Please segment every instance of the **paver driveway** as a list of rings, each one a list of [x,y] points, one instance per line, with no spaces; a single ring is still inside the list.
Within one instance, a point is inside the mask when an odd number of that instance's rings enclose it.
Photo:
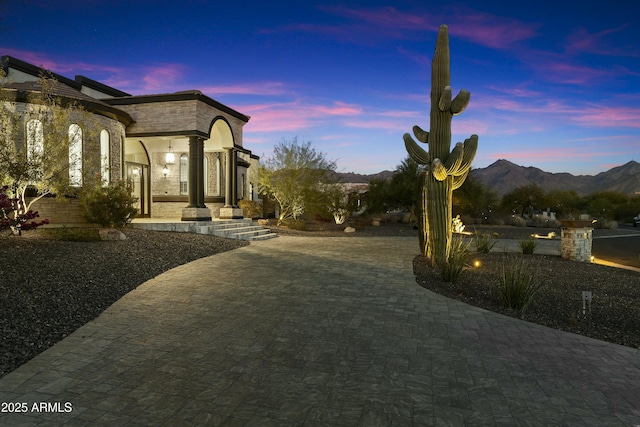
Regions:
[[[487,312],[440,296],[416,285],[411,263],[418,250],[416,238],[308,238],[283,236],[177,267],[140,286],[69,337],[0,380],[1,402],[28,403],[27,414],[0,413],[0,425],[303,425],[307,426],[536,425],[640,425],[640,351],[554,330]],[[49,412],[33,412],[33,403],[44,402]]]

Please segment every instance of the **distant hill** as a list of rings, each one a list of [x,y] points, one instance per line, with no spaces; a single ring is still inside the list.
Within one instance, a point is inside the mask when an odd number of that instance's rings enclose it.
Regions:
[[[336,173],[340,178],[341,182],[348,183],[367,183],[373,179],[389,179],[394,175],[394,171],[384,170],[384,171],[374,174],[367,175],[354,173],[355,172],[341,173]]]
[[[538,168],[521,166],[504,159],[500,159],[485,168],[473,169],[470,174],[488,187],[496,191],[499,195],[503,195],[519,187],[532,184],[536,184],[546,191],[557,189],[562,190],[575,190],[580,196],[600,191],[614,191],[626,194],[633,194],[640,191],[640,163],[631,161],[623,165],[595,175],[574,175],[567,173],[554,173],[546,172]],[[386,170],[376,174],[368,175],[352,173],[338,173],[342,182],[353,183],[367,183],[372,179],[387,179],[393,176],[394,172]]]
[[[580,196],[600,191],[614,191],[627,194],[633,194],[640,191],[640,163],[631,161],[623,165],[595,175],[580,175],[576,176],[568,173],[554,173],[546,172],[538,168],[521,166],[504,159],[500,159],[487,167],[472,170],[471,175],[502,196],[518,187],[532,184],[536,184],[546,191],[557,189],[562,190],[575,190]]]

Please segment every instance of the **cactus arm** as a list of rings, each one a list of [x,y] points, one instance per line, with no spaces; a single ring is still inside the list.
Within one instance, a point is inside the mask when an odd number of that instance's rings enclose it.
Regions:
[[[429,141],[429,132],[422,129],[419,126],[415,125],[414,127],[413,125],[413,130],[414,134],[419,141],[424,143],[428,143]]]
[[[464,154],[464,146],[462,143],[458,142],[453,150],[448,157],[444,164],[445,169],[446,167],[447,174],[451,175],[456,173],[460,167],[463,160]]]
[[[446,86],[443,91],[441,96],[440,97],[439,104],[438,106],[441,112],[444,112],[450,109],[452,101],[452,90],[450,86]]]
[[[460,165],[457,173],[454,173],[454,175],[460,175],[464,173],[470,169],[473,160],[475,156],[478,144],[478,136],[474,134],[470,138],[466,139],[463,145],[464,149],[464,154]]]
[[[462,186],[466,179],[470,170],[471,169],[467,169],[462,175],[454,176],[453,175],[452,189],[455,190]]]
[[[404,133],[403,137],[405,144],[406,149],[411,158],[420,164],[425,165],[430,163],[430,157],[428,153],[418,145],[408,133]]]
[[[463,88],[453,100],[450,105],[450,110],[453,115],[457,115],[465,110],[470,100],[470,92],[464,89]]]
[[[431,172],[436,180],[439,181],[444,181],[447,177],[448,175],[446,167],[442,163],[438,158],[434,159],[431,165]]]

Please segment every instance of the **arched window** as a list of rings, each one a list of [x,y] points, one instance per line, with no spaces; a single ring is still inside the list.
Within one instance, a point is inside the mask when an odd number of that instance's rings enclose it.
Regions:
[[[82,186],[82,130],[78,124],[71,124],[69,128],[69,186],[78,187]]]
[[[37,168],[39,176],[43,172],[42,167],[42,157],[44,153],[44,145],[43,126],[40,120],[33,119],[28,121],[26,126],[27,134],[27,159],[34,164],[36,170]]]
[[[188,158],[187,154],[182,154],[180,157],[180,163],[179,167],[180,171],[180,195],[188,195]]]
[[[100,148],[101,170],[101,177],[103,185],[107,185],[110,180],[110,135],[107,130],[103,129],[100,133]]]

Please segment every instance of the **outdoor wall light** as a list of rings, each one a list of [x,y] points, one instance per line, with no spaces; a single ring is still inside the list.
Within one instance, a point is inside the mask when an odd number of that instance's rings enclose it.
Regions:
[[[165,178],[166,178],[169,172],[169,170],[166,164],[163,167],[162,172]]]
[[[165,163],[168,165],[173,165],[175,162],[175,156],[173,150],[171,146],[171,142],[170,141],[168,151],[165,155]]]
[[[134,176],[138,176],[139,174],[139,170],[138,168],[134,168],[132,169],[132,173]]]

